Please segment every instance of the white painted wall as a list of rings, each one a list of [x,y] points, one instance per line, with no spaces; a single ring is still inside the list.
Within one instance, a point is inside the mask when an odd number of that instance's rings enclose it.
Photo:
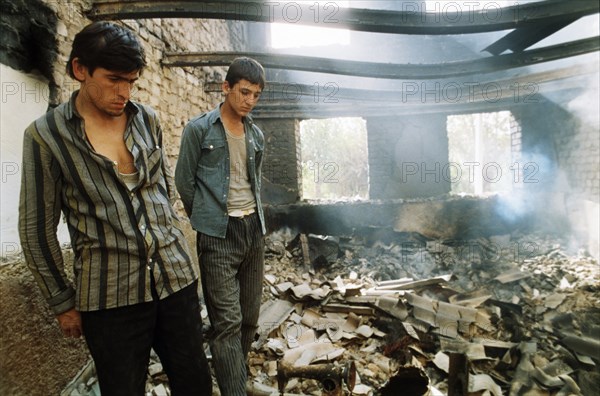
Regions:
[[[18,207],[21,177],[21,165],[23,132],[30,123],[45,113],[48,107],[49,90],[47,81],[41,77],[17,71],[0,63],[0,84],[1,88],[0,105],[0,257],[10,257],[21,253],[18,232]],[[59,239],[63,242],[69,241],[68,233],[65,224],[61,222],[59,229]]]

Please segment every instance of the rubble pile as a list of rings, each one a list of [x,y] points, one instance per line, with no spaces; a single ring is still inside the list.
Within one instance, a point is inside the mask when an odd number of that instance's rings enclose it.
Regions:
[[[568,243],[545,236],[512,234],[472,240],[426,240],[419,235],[399,234],[379,238],[367,237],[339,238],[292,234],[288,231],[268,235],[265,280],[258,334],[249,358],[249,394],[358,395],[593,395],[600,387],[600,307],[599,263],[585,251],[569,252]],[[168,385],[157,361],[153,361],[149,376],[148,395],[169,395]],[[82,388],[69,395],[86,395]]]

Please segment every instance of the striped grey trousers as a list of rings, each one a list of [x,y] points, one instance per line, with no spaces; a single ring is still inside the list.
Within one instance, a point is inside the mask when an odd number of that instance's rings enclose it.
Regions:
[[[246,360],[256,332],[261,302],[264,267],[264,240],[258,215],[256,213],[240,218],[230,217],[225,239],[214,237],[198,232],[197,244],[203,292],[210,322],[212,326],[212,336],[208,337],[216,377],[222,396],[245,396],[247,375]]]

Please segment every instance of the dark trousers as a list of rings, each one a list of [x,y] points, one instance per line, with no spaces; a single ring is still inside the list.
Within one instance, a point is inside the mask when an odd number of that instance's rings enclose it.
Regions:
[[[102,396],[141,396],[145,394],[145,386],[151,348],[153,348],[159,357],[169,380],[170,388],[173,396],[212,395],[212,382],[207,360],[203,348],[202,325],[197,290],[197,281],[193,284],[160,301],[155,295],[155,301],[119,308],[81,313],[84,335],[95,364]]]
[[[261,302],[264,267],[264,241],[257,213],[241,218],[229,217],[226,238],[218,238],[199,233],[197,239],[203,291],[209,317],[214,333],[209,339],[216,379],[223,396],[245,396],[247,375],[246,359],[256,332]]]

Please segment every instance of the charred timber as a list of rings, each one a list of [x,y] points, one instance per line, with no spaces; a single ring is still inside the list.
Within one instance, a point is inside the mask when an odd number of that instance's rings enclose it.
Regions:
[[[339,7],[335,2],[321,3],[296,3],[226,1],[216,2],[166,1],[96,1],[87,15],[92,19],[184,18],[220,19],[257,22],[279,22],[380,33],[421,34],[443,35],[487,32],[511,29],[539,24],[553,24],[576,19],[599,12],[598,2],[586,0],[548,0],[502,7],[487,7],[477,10],[467,5],[464,9],[445,5],[443,9],[436,5],[426,7],[424,2],[410,2],[403,4],[400,11],[350,8]]]
[[[508,108],[535,103],[541,103],[546,100],[544,95],[560,91],[565,100],[576,97],[588,83],[589,75],[598,74],[598,61],[544,72],[521,74],[511,78],[480,80],[443,80],[424,83],[414,82],[403,83],[398,90],[383,90],[348,88],[332,82],[318,87],[292,82],[268,81],[259,102],[253,113],[254,118],[324,118],[340,116],[363,116],[367,117],[412,114],[416,112],[458,114],[476,111],[497,111],[498,106],[504,105]],[[205,82],[204,91],[209,94],[220,94],[222,82]]]
[[[468,396],[469,373],[468,360],[466,354],[453,352],[449,354],[449,365],[448,388],[448,396]]]
[[[290,83],[268,83],[260,101],[252,115],[257,118],[315,118],[346,115],[364,117],[411,114],[415,112],[460,114],[475,111],[496,111],[498,106],[504,105],[508,108],[535,103],[542,103],[545,99],[544,94],[560,91],[565,100],[580,94],[582,88],[587,86],[589,75],[598,74],[598,62],[575,66],[537,73],[530,73],[512,78],[499,80],[439,81],[419,84],[415,82],[402,84],[407,89],[398,91],[349,89],[334,85],[335,91],[322,90],[318,93],[323,96],[317,97],[313,86]]]
[[[394,235],[401,234],[407,235],[418,234],[431,239],[447,239],[484,237],[509,233],[517,229],[526,229],[532,226],[534,213],[521,216],[517,219],[503,218],[497,215],[503,204],[499,197],[482,198],[450,198],[368,201],[360,202],[345,202],[316,204],[302,203],[286,205],[270,205],[266,207],[266,219],[269,232],[287,228],[299,233],[342,236],[378,233]],[[561,218],[546,220],[553,221],[560,224]]]
[[[526,51],[519,53],[480,58],[472,60],[449,62],[434,64],[398,64],[357,61],[295,55],[241,52],[166,53],[162,61],[163,66],[172,67],[194,66],[198,67],[227,66],[238,56],[249,56],[257,60],[266,68],[270,68],[375,78],[394,79],[423,80],[482,74],[522,67],[590,53],[600,50],[600,42],[597,36]]]
[[[498,111],[499,106],[510,108],[527,104],[522,101],[517,103],[512,97],[500,100],[463,103],[450,103],[446,101],[441,101],[429,103],[423,102],[416,104],[391,103],[387,104],[365,103],[353,103],[347,102],[336,104],[298,104],[273,101],[267,105],[263,103],[258,105],[252,112],[252,116],[256,119],[264,118],[269,119],[317,119],[337,117],[379,117],[421,114],[457,114],[479,112]],[[537,104],[545,101],[543,97],[535,100]]]
[[[335,82],[329,82],[318,86],[292,82],[268,81],[261,95],[261,102],[282,104],[294,102],[299,104],[305,99],[314,102],[320,99],[324,103],[336,103],[353,100],[389,103],[398,103],[409,104],[414,101],[414,104],[424,103],[420,97],[409,90],[415,88],[415,82],[402,84],[407,90],[364,89],[344,87]],[[598,62],[580,64],[543,72],[522,74],[509,78],[480,80],[476,80],[477,86],[472,78],[467,78],[463,81],[454,79],[435,81],[440,87],[444,87],[444,93],[453,98],[457,92],[451,92],[452,87],[458,87],[463,86],[469,89],[468,101],[473,102],[487,100],[484,87],[493,86],[505,93],[514,91],[515,86],[524,87],[528,84],[535,84],[541,93],[547,90],[551,91],[556,84],[548,84],[554,82],[597,73],[600,65]],[[222,93],[222,81],[209,81],[204,83],[204,92],[211,93]],[[524,93],[524,96],[532,92]]]
[[[534,26],[526,26],[517,28],[483,50],[488,52],[493,55],[498,55],[507,50],[511,50],[513,52],[518,52],[522,51],[536,43],[551,35],[575,21],[579,18],[571,19],[566,19],[555,23],[541,24]]]

